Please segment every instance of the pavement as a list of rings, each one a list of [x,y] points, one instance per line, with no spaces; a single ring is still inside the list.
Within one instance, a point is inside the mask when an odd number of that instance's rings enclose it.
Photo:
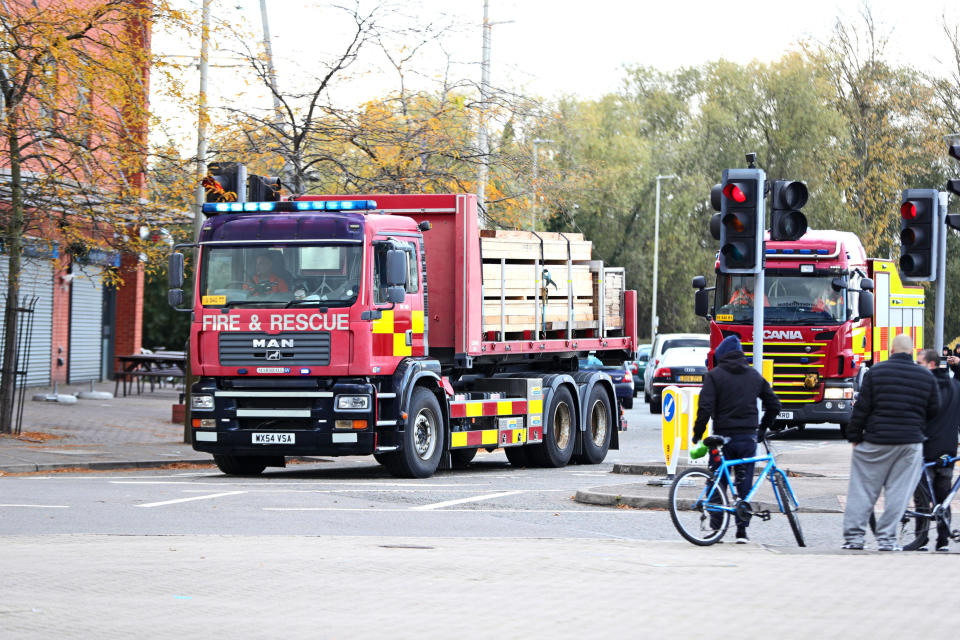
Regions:
[[[843,513],[849,475],[850,445],[844,442],[823,444],[810,448],[777,452],[775,441],[773,445],[778,466],[788,471],[789,481],[798,499],[800,512],[815,513]],[[622,505],[643,509],[667,509],[670,486],[649,485],[648,480],[665,476],[665,466],[662,461],[636,464],[615,464],[612,472],[622,477],[624,481],[578,490],[575,501],[585,504],[617,507]],[[759,510],[778,510],[770,483],[766,481],[759,491],[754,506]],[[755,471],[755,477],[763,469],[759,464]],[[677,469],[678,475],[688,467],[682,466]]]
[[[949,594],[960,580],[936,554],[886,554],[724,544],[702,549],[684,542],[531,538],[170,535],[161,536],[49,535],[0,537],[0,584],[4,589],[0,618],[4,639],[68,637],[124,638],[147,635],[151,638],[230,637],[334,638],[433,637],[487,638],[682,637],[740,638],[767,635],[779,638],[937,636],[955,625],[959,616],[943,597],[925,597],[936,583],[938,593]]]
[[[20,436],[0,435],[0,474],[72,469],[89,470],[154,467],[180,463],[212,463],[211,455],[194,451],[190,445],[183,443],[183,425],[170,422],[172,407],[179,399],[179,390],[167,387],[125,397],[121,396],[110,399],[80,399],[73,405],[29,400],[33,394],[42,394],[46,389],[28,389],[24,404],[23,419]],[[71,395],[90,390],[90,384],[59,386],[58,393]],[[113,382],[94,385],[96,391],[113,391]]]

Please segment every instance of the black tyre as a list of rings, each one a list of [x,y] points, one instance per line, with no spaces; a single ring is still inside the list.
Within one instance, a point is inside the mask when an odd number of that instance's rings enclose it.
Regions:
[[[928,545],[930,529],[934,519],[916,514],[932,513],[934,502],[924,479],[922,477],[906,512],[897,525],[897,545],[906,550],[917,550]],[[871,531],[876,535],[877,519],[875,514],[871,513],[869,523]]]
[[[552,395],[549,408],[545,416],[545,426],[543,434],[543,443],[529,448],[531,458],[538,466],[556,468],[562,467],[570,462],[575,446],[577,427],[576,411],[571,392],[565,387],[559,387]]]
[[[229,475],[248,476],[255,476],[261,474],[267,466],[267,462],[264,458],[257,456],[240,456],[215,454],[213,457],[215,463],[222,473]]]
[[[704,469],[689,469],[676,477],[670,490],[669,505],[671,520],[678,531],[687,541],[700,546],[709,546],[721,540],[729,525],[731,515],[729,511],[711,510],[706,506],[705,496],[707,488],[712,484],[713,478],[712,473]],[[730,502],[727,490],[722,490],[719,486],[712,492],[711,501],[724,507],[730,507]]]
[[[651,400],[650,396],[645,390],[644,393],[644,401],[646,404],[650,404]]]
[[[625,398],[621,400],[621,402],[622,406],[626,409],[632,409],[634,405],[634,402],[633,397],[628,397],[630,398]]]
[[[592,389],[586,405],[586,423],[584,431],[580,432],[582,439],[582,453],[577,461],[587,464],[600,464],[608,453],[613,431],[616,427],[613,410],[611,406],[609,396],[601,386],[597,385]]]
[[[805,547],[805,542],[798,517],[797,512],[797,504],[787,487],[787,483],[782,473],[778,471],[774,474],[773,481],[782,510],[786,515],[792,531],[799,547]]]
[[[476,455],[478,450],[475,448],[470,448],[468,449],[459,449],[451,451],[451,460],[453,468],[460,469],[466,468],[474,458]]]
[[[650,414],[662,414],[662,396],[651,396],[650,407]]]
[[[508,460],[513,467],[527,467],[532,466],[529,454],[529,447],[522,446],[506,447],[504,451]]]
[[[439,403],[433,393],[423,387],[416,387],[413,392],[408,410],[408,415],[402,438],[403,445],[387,463],[388,471],[399,477],[422,478],[430,477],[436,471],[443,453],[444,431],[442,415]]]

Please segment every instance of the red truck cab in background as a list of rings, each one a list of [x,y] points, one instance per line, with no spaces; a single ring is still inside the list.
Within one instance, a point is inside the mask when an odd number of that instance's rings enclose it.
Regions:
[[[868,258],[858,237],[852,233],[829,230],[810,230],[797,241],[765,241],[765,269],[763,357],[773,361],[773,388],[783,406],[778,421],[795,427],[813,423],[837,423],[843,426],[850,420],[854,398],[866,367],[888,357],[889,343],[898,332],[911,335],[918,350],[923,346],[923,288],[903,285],[893,261]],[[743,343],[745,355],[751,359],[753,343],[753,275],[717,273],[711,306],[704,278],[695,279],[697,313],[709,318],[711,343],[708,366],[712,367],[712,352],[727,335],[737,335]]]
[[[562,467],[573,458],[593,464],[602,461],[610,447],[617,448],[620,411],[608,375],[577,369],[577,357],[592,351],[607,362],[630,360],[636,348],[636,293],[628,290],[623,296],[624,320],[617,330],[540,331],[510,338],[482,331],[483,275],[475,195],[418,195],[302,196],[292,201],[205,204],[211,215],[204,223],[199,240],[199,262],[195,270],[189,352],[191,375],[189,414],[194,449],[210,452],[223,473],[256,475],[267,466],[283,466],[286,456],[373,455],[397,476],[427,477],[439,467],[468,463],[478,449],[504,447],[512,463]]]

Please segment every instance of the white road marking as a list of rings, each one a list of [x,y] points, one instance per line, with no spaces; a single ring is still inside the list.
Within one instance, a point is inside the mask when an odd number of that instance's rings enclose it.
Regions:
[[[636,510],[612,509],[602,507],[595,510],[591,509],[515,509],[511,508],[497,509],[453,509],[431,510],[432,513],[480,513],[484,514],[507,513],[541,513],[564,514],[582,513],[597,514],[637,514]],[[407,509],[401,508],[350,508],[328,507],[263,507],[263,511],[310,512],[369,512],[373,513],[386,512],[399,513],[417,511],[416,507]],[[652,514],[657,512],[647,511]]]
[[[71,507],[64,505],[49,505],[27,504],[0,504],[0,508],[35,508],[58,509],[65,509]]]
[[[220,493],[203,495],[157,502],[140,504],[135,505],[133,506],[147,508],[167,505],[199,500],[209,499],[241,494],[246,493],[245,491],[233,491],[231,492],[224,492]]]
[[[417,493],[462,492],[462,488],[442,488],[424,487],[417,489],[395,488],[359,488],[321,489],[273,489],[269,488],[259,489],[250,489],[246,492],[255,493],[312,493],[316,494],[365,493]],[[569,489],[524,489],[512,490],[507,493],[547,493],[551,492],[562,493],[569,493],[576,490],[571,488]],[[207,489],[184,489],[183,493],[202,493],[208,491]]]
[[[193,486],[206,485],[219,487],[228,486],[262,487],[281,486],[325,486],[366,487],[400,487],[421,488],[446,487],[457,488],[482,487],[482,484],[461,484],[451,483],[447,484],[431,483],[403,483],[381,482],[352,482],[319,480],[321,481],[306,481],[276,482],[265,479],[258,482],[198,482],[186,480],[176,481],[161,481],[109,480],[111,484],[167,485],[186,485]]]
[[[479,495],[460,499],[446,501],[413,507],[411,510],[422,511],[440,509],[449,506],[492,499],[514,495],[521,493],[523,491],[505,491],[496,493]]]

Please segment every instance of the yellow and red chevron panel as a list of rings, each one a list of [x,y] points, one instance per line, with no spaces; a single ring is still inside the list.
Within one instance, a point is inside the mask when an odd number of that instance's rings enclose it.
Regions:
[[[372,322],[372,352],[374,356],[393,356],[400,357],[425,355],[424,326],[424,310],[407,310],[393,309],[383,310],[381,318]],[[411,332],[411,344],[407,345],[407,331]]]
[[[495,416],[504,416],[534,414],[542,414],[542,400],[506,399],[504,400],[477,400],[455,401],[450,402],[450,418],[456,418]]]

